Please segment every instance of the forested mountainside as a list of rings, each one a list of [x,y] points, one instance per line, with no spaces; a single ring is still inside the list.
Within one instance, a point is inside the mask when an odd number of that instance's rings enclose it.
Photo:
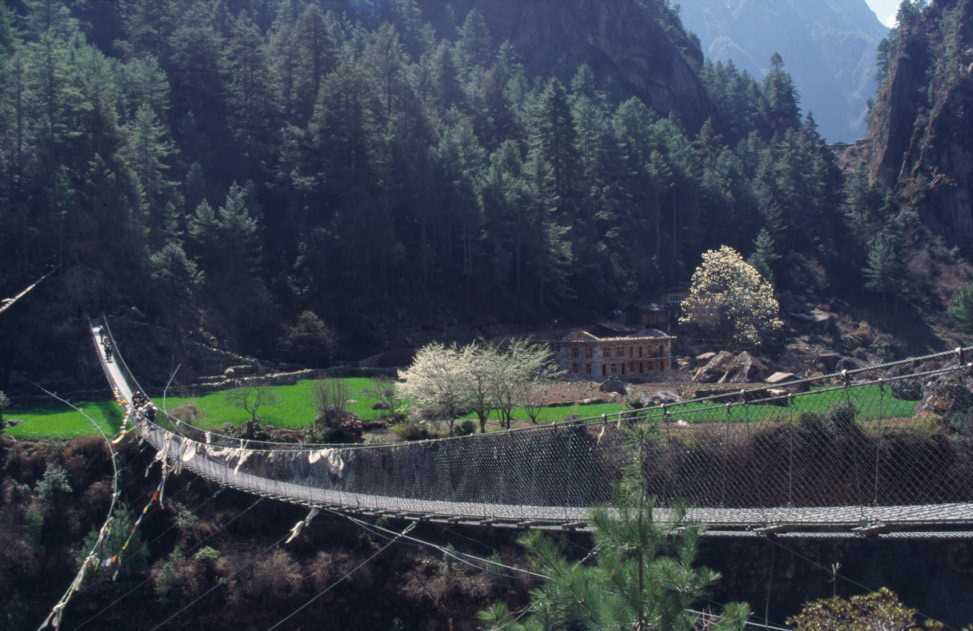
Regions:
[[[760,79],[770,68],[768,61],[775,51],[782,55],[802,95],[802,107],[816,116],[823,135],[833,142],[849,142],[863,137],[867,130],[868,103],[876,91],[876,53],[878,45],[888,31],[863,0],[681,0],[681,14],[687,28],[698,35],[707,58],[732,63]]]
[[[721,63],[700,66],[699,53],[667,0],[455,3],[453,12],[410,0],[371,3],[324,0],[135,0],[67,5],[57,0],[23,0],[0,8],[0,288],[7,293],[54,264],[58,275],[3,323],[0,384],[11,371],[78,374],[72,358],[85,356],[78,331],[82,314],[137,308],[146,319],[208,341],[278,359],[294,347],[280,342],[301,313],[314,312],[312,331],[334,330],[341,355],[361,355],[401,341],[407,331],[459,321],[534,324],[557,318],[589,317],[685,283],[704,250],[727,243],[750,255],[760,234],[759,257],[782,291],[842,293],[878,302],[910,292],[900,280],[895,204],[861,174],[845,177],[812,118],[803,116],[793,81],[778,57],[762,82]]]
[[[923,222],[969,253],[973,244],[973,131],[969,119],[973,102],[973,4],[968,0],[939,0],[927,7],[905,5],[899,15],[899,25],[882,48],[883,87],[871,121],[870,137],[866,143],[871,177],[885,186],[896,189],[904,203],[919,213]]]

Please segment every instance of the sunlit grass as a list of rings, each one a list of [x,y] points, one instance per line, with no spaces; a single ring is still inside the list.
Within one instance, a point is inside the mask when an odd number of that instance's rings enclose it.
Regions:
[[[728,409],[716,402],[671,406],[671,420],[693,423],[726,421],[749,422],[793,418],[803,413],[825,413],[837,406],[850,403],[856,407],[859,420],[865,421],[880,418],[912,418],[918,402],[898,400],[876,385],[831,392],[813,393],[796,396],[788,407],[764,404],[735,406]],[[12,436],[22,439],[66,439],[97,434],[82,415],[66,407],[55,404],[10,410],[6,417],[21,420],[19,426],[7,430]],[[261,408],[258,412],[262,422],[279,428],[300,429],[313,423],[317,415],[313,381],[302,381],[294,385],[268,387],[277,401]],[[164,403],[170,411],[183,405],[194,405],[201,414],[194,424],[205,429],[217,429],[227,424],[240,425],[249,419],[247,412],[232,403],[225,390],[193,398],[169,396]],[[586,419],[616,414],[627,410],[621,402],[600,404],[547,407],[540,410],[538,423],[560,422],[570,418]],[[377,399],[371,392],[377,382],[366,378],[342,379],[349,397],[348,410],[365,421],[379,419],[385,412],[372,409]],[[122,421],[120,410],[112,401],[78,404],[110,435],[116,432]],[[526,410],[517,407],[513,414],[519,426],[529,420]],[[494,413],[489,427],[499,429],[498,414]],[[655,409],[646,412],[648,418],[658,418],[662,413]],[[156,405],[163,406],[162,398],[156,398]],[[466,419],[475,419],[471,413]]]
[[[88,436],[97,436],[98,433],[84,415],[65,405],[55,404],[51,405],[38,405],[10,410],[5,415],[6,420],[17,421],[17,426],[6,428],[5,433],[19,439],[69,439]],[[114,435],[121,426],[123,419],[122,410],[112,400],[99,402],[80,402],[75,404],[87,414],[109,436]]]

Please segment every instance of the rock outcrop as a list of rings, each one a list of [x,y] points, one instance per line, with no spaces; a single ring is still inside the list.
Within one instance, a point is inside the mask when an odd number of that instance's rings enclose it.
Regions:
[[[744,351],[736,355],[727,351],[722,351],[716,355],[703,366],[697,370],[694,376],[694,381],[701,383],[749,383],[762,380],[767,373],[767,367],[759,360],[755,358],[749,353]]]
[[[901,26],[886,82],[880,93],[873,114],[867,144],[868,166],[871,177],[898,192],[901,201],[918,212],[924,224],[953,243],[966,243],[973,235],[973,127],[969,123],[973,102],[973,79],[969,70],[973,59],[973,6],[965,0],[939,0]]]

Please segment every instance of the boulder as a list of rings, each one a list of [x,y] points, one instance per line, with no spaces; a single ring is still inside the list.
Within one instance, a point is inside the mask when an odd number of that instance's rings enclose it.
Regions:
[[[835,372],[838,363],[843,357],[837,353],[823,353],[818,356],[816,363],[824,370],[828,372]]]
[[[906,401],[917,401],[923,399],[923,387],[922,383],[914,379],[908,379],[904,380],[899,380],[890,382],[890,388],[892,393],[895,398]]]
[[[698,364],[703,365],[707,363],[717,356],[717,353],[713,352],[707,352],[696,356],[695,359]]]
[[[728,365],[735,359],[732,353],[726,351],[722,351],[711,358],[707,363],[697,370],[693,378],[697,383],[718,383],[726,374]]]
[[[842,357],[837,363],[835,369],[837,372],[858,370],[864,366],[862,362],[856,359],[849,357]]]
[[[923,387],[922,399],[917,411],[930,413],[945,417],[968,412],[973,409],[973,394],[970,390],[962,381],[955,377],[940,377],[925,383]]]
[[[390,409],[390,407],[386,402],[379,401],[372,406],[372,410],[382,411],[386,411]]]
[[[681,397],[670,391],[662,391],[652,395],[650,400],[652,405],[669,405],[678,403],[682,401]]]
[[[794,373],[786,372],[776,372],[766,378],[765,382],[771,385],[776,385],[795,380],[797,377]]]
[[[749,383],[760,380],[765,375],[767,370],[765,365],[760,360],[755,358],[749,353],[745,351],[735,357],[732,361],[727,364],[725,373],[719,381],[721,383]]]
[[[609,379],[601,384],[599,390],[604,393],[616,393],[623,396],[627,394],[627,385],[622,381],[618,379]]]

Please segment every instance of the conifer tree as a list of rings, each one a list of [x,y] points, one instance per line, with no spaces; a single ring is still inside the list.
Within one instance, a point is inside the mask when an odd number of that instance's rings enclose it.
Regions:
[[[764,227],[758,234],[754,243],[754,251],[748,262],[753,266],[768,280],[773,283],[775,279],[774,267],[776,263],[780,258],[776,251],[773,239],[769,231]]]
[[[538,631],[549,629],[576,629],[580,631],[611,629],[662,629],[674,631],[691,631],[700,627],[701,618],[694,610],[720,576],[710,569],[695,567],[700,531],[683,523],[684,515],[680,513],[667,522],[656,521],[655,502],[649,495],[645,474],[651,443],[658,440],[658,429],[646,424],[638,424],[624,432],[631,459],[611,509],[597,509],[593,514],[595,549],[592,562],[570,560],[556,542],[545,534],[533,533],[521,539],[533,564],[533,571],[546,577],[531,592],[529,614],[515,617],[505,604],[498,604],[479,615],[489,630]],[[710,628],[716,631],[742,631],[746,625],[750,609],[744,604],[726,605]]]
[[[894,298],[901,290],[905,272],[902,256],[900,238],[890,227],[872,240],[869,245],[867,259],[863,273],[866,288],[887,298]]]

